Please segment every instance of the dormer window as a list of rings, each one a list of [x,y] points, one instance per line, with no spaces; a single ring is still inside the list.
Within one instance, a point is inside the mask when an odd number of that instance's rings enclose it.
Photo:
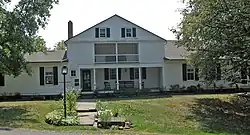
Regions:
[[[136,28],[121,28],[121,37],[123,38],[127,38],[136,37]]]
[[[95,28],[95,37],[97,38],[101,37],[99,38],[107,38],[105,37],[109,38],[110,36],[110,28]]]
[[[107,33],[105,28],[101,28],[99,29],[100,31],[100,37],[106,37]]]
[[[126,28],[126,37],[132,37],[132,29],[130,28]]]

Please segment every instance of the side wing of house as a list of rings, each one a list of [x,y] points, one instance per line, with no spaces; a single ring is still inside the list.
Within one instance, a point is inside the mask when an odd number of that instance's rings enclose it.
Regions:
[[[63,78],[61,72],[62,65],[63,66],[67,64],[68,63],[31,63],[27,65],[31,68],[32,71],[30,76],[26,72],[20,73],[22,74],[16,77],[5,75],[3,77],[0,88],[0,93],[4,93],[11,94],[19,93],[23,95],[57,95],[63,92]],[[69,79],[67,82],[69,83]]]
[[[176,41],[168,41],[168,42],[165,48],[165,67],[164,76],[166,81],[165,82],[167,89],[171,89],[171,86],[178,85],[181,87],[186,87],[186,88],[192,85],[198,86],[196,85],[200,84],[203,88],[210,89],[214,87],[214,84],[206,85],[204,79],[199,76],[198,69],[193,67],[187,63],[185,59],[188,54],[188,53],[184,48],[178,47],[175,44]],[[220,67],[216,67],[215,69],[216,73],[216,79],[215,83],[217,87],[219,87],[230,88],[229,84],[230,82],[223,80],[221,71]],[[238,84],[242,87],[248,87],[248,84],[239,83],[241,84]]]
[[[28,62],[28,66],[31,70],[31,75],[29,75],[25,72],[22,72],[19,76],[15,77],[1,74],[0,77],[0,93],[5,94],[3,93],[12,94],[19,93],[23,95],[57,95],[63,92],[63,78],[61,72],[61,70],[63,66],[68,64],[66,56],[66,51],[50,51],[50,52],[43,53],[45,52],[40,52],[34,53],[30,55],[25,55],[25,58]],[[70,87],[71,85],[70,79],[66,81],[67,85],[66,86]]]

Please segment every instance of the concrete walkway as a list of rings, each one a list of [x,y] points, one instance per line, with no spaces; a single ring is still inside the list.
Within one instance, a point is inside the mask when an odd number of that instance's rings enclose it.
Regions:
[[[93,126],[95,122],[95,115],[97,115],[96,106],[96,102],[77,102],[77,110],[80,121],[80,125],[87,126]]]
[[[64,131],[64,133],[49,131],[42,131],[23,129],[14,129],[4,128],[0,128],[0,135],[82,135],[82,133],[65,133]]]

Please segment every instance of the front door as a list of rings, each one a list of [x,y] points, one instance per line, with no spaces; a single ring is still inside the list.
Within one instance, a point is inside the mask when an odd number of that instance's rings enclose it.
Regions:
[[[91,91],[91,70],[82,70],[81,74],[82,73],[81,77],[82,75],[82,90],[85,91]]]

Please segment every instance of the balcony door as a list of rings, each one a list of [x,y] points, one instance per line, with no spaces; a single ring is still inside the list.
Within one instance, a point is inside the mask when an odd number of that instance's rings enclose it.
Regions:
[[[81,70],[81,78],[82,84],[81,82],[82,86],[82,91],[91,91],[91,70],[89,69],[83,69],[85,70]]]

